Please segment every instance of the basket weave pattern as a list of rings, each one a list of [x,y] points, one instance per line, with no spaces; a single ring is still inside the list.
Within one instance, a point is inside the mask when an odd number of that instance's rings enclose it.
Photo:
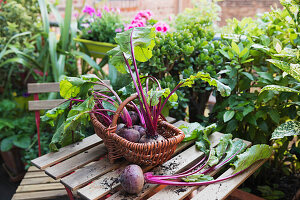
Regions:
[[[111,127],[106,127],[101,123],[101,119],[96,117],[96,115],[92,113],[90,114],[93,125],[96,133],[103,141],[108,150],[108,156],[110,161],[113,162],[117,159],[123,157],[130,162],[137,164],[144,165],[155,165],[162,164],[170,158],[174,152],[177,146],[184,138],[184,134],[181,130],[169,123],[165,121],[158,121],[158,127],[157,132],[165,138],[164,140],[146,143],[137,143],[131,142],[116,134],[115,135],[116,128],[115,124],[120,113],[123,109],[126,104],[135,97],[130,97],[123,102],[125,105],[121,104],[117,111],[114,117],[113,122]]]

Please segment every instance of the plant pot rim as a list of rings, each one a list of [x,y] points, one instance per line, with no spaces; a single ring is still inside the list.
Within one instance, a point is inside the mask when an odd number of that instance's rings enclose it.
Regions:
[[[73,38],[74,41],[80,42],[92,45],[103,46],[111,47],[115,47],[118,45],[116,44],[115,44],[104,42],[95,41],[91,40],[83,39],[76,37],[78,38]]]

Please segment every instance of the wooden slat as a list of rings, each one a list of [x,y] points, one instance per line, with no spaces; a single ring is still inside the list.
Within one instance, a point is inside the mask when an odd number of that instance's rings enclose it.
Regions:
[[[64,161],[46,169],[45,172],[50,176],[55,179],[56,179],[60,178],[77,169],[99,158],[107,153],[106,147],[103,143],[92,148],[70,158]]]
[[[59,180],[55,180],[52,178],[48,176],[47,177],[43,177],[29,178],[23,178],[20,184],[21,185],[29,185],[40,184],[51,183],[55,183],[59,182]]]
[[[51,83],[29,83],[28,86],[28,92],[29,94],[40,93],[59,92],[60,91],[59,82],[53,82]],[[104,88],[104,87],[99,85],[95,85],[94,88],[96,90],[100,90]],[[108,80],[104,80],[105,83],[109,85],[110,83],[110,81]]]
[[[28,86],[28,92],[29,94],[40,93],[57,92],[59,92],[60,88],[59,86],[59,82],[53,82],[51,83],[29,83]]]
[[[61,179],[61,182],[72,190],[75,190],[79,188],[104,174],[117,168],[121,166],[122,165],[124,165],[129,164],[126,161],[121,163],[119,162],[112,164],[110,164],[109,160],[105,158],[105,159],[95,162],[91,164],[90,165],[78,170],[71,174]],[[179,125],[186,122],[181,121],[183,122],[181,122],[176,123]],[[180,146],[179,149],[181,148]]]
[[[98,179],[92,183],[83,188],[78,190],[78,193],[87,199],[97,199],[104,196],[112,190],[119,186],[119,184],[117,181],[120,174],[124,167],[108,173]],[[184,151],[168,161],[162,165],[156,168],[156,173],[173,174],[176,169],[184,167],[197,158],[203,154],[196,150],[194,145],[187,150]],[[177,147],[181,149],[181,150],[185,148],[191,144],[186,143],[186,147],[184,142],[183,143]],[[209,137],[214,138],[214,140],[219,139],[221,134],[217,133]],[[151,186],[147,185],[145,190],[141,193],[143,197],[145,195],[145,191],[149,192],[147,187]],[[144,171],[147,171],[153,168],[148,166],[143,168]],[[117,199],[121,199],[125,197],[121,195],[119,196],[113,196]],[[125,199],[129,198],[126,195]]]
[[[43,177],[47,177],[47,176],[44,171],[37,171],[35,172],[27,172],[24,177],[25,178],[30,178]]]
[[[172,117],[168,116],[167,118],[166,116],[166,121],[170,123],[175,123],[176,121],[176,119]]]
[[[66,190],[65,189],[63,190],[42,191],[38,192],[18,193],[15,193],[12,199],[13,200],[36,200],[47,199],[57,197],[66,196],[67,194]]]
[[[60,149],[59,150],[58,152],[50,153],[32,160],[32,164],[36,166],[41,169],[44,169],[48,167],[66,159],[70,157],[80,153],[101,143],[102,139],[100,138],[95,134],[93,135],[83,139],[82,141],[74,144],[69,145]]]
[[[268,159],[264,159],[266,160],[259,161],[255,163],[247,170],[241,174],[237,176],[220,183],[217,183],[209,185],[196,195],[192,199],[198,200],[212,200],[210,199],[219,200],[224,199],[250,176]],[[232,174],[234,170],[230,168],[219,177],[217,178],[223,178],[228,176]]]
[[[122,166],[115,170],[107,173],[96,180],[92,183],[88,185],[83,188],[78,190],[78,193],[82,193],[81,195],[87,198],[86,196],[92,195],[95,199],[99,198],[107,194],[113,188],[114,188],[118,186],[118,177],[120,173],[124,168],[124,166],[128,165],[129,163],[125,161]],[[178,145],[176,150],[175,151],[174,155],[178,154],[181,151],[192,144],[193,144],[193,141],[189,141],[191,142],[182,143]],[[188,122],[178,121],[173,125],[177,127]],[[147,171],[151,169],[153,167],[148,167],[143,169]],[[94,191],[94,188],[96,188],[96,191]],[[93,192],[92,193],[92,194],[89,193]]]
[[[55,190],[64,189],[65,187],[60,183],[48,183],[46,184],[27,185],[21,185],[17,188],[16,192],[19,193],[25,192],[29,192],[46,191]]]
[[[115,169],[116,169],[121,166],[120,162],[112,164],[111,164],[107,158],[100,160],[93,163],[87,166],[76,171],[68,176],[65,177],[61,179],[61,182],[72,190],[75,190],[84,185],[88,183],[106,173]]]
[[[163,199],[165,200],[169,199],[171,200],[176,199],[180,200],[185,198],[195,190],[199,188],[199,186],[186,187],[178,186],[167,186],[149,198],[149,200]],[[219,172],[222,168],[218,168],[220,169],[215,170],[211,173],[209,175],[213,176]],[[244,143],[249,147],[251,146],[251,142],[250,142],[243,140]],[[203,189],[207,186],[202,186],[202,190]],[[238,140],[238,138],[233,139],[236,140]]]
[[[35,166],[30,166],[27,171],[29,172],[38,171],[43,171]]]
[[[171,175],[179,172],[186,167],[197,160],[199,160],[203,156],[203,152],[197,150],[195,146],[192,146],[178,155],[171,159],[165,163],[153,169],[153,173],[156,174]],[[106,200],[121,199],[125,199],[130,200],[137,199],[141,199],[150,193],[155,189],[159,186],[158,185],[150,184],[145,184],[143,189],[139,194],[135,195],[129,195],[125,192],[122,190],[114,194]],[[216,132],[209,136],[209,139],[211,142],[212,147],[216,146],[219,142],[220,139],[223,134],[219,133],[220,132]]]
[[[44,100],[32,101],[28,101],[28,107],[29,111],[46,110],[48,110],[56,107],[66,101],[65,99],[55,99],[53,100]]]

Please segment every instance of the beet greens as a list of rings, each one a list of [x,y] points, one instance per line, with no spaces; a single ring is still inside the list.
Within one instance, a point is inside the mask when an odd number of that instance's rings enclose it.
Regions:
[[[259,160],[269,158],[272,154],[272,147],[264,144],[259,145],[255,145],[249,148],[245,152],[246,144],[241,140],[232,140],[232,134],[225,134],[220,140],[217,146],[214,148],[209,147],[209,151],[204,151],[204,155],[202,159],[195,165],[189,169],[183,172],[177,174],[171,175],[154,175],[150,172],[144,174],[145,181],[149,183],[156,184],[170,185],[181,186],[195,186],[206,185],[223,181],[231,178],[243,172],[249,168],[253,163]],[[233,174],[227,177],[221,178],[214,180],[214,178],[209,174],[215,170],[216,170],[229,163],[235,168]],[[198,135],[204,134],[203,129],[199,128],[197,132]],[[196,140],[199,142],[204,139],[198,137]],[[195,127],[195,124],[191,126],[191,127]]]
[[[181,80],[180,83],[171,91],[169,88],[162,90],[158,80],[151,76],[146,77],[146,87],[142,86],[141,78],[138,71],[137,62],[145,62],[152,57],[152,50],[155,45],[154,39],[155,37],[155,29],[150,27],[137,27],[127,30],[126,32],[118,33],[115,39],[118,45],[118,46],[108,52],[110,59],[110,63],[116,67],[116,69],[122,73],[128,73],[130,74],[138,96],[139,106],[140,104],[141,118],[145,121],[146,132],[147,136],[153,138],[157,137],[157,126],[159,118],[162,114],[162,111],[168,100],[172,98],[177,98],[175,92],[178,88],[187,86],[190,87],[194,84],[195,80],[200,79],[208,82],[211,86],[215,86],[220,93],[225,96],[230,94],[230,88],[215,79],[211,78],[208,73],[199,72],[196,74],[191,76],[187,79]],[[151,81],[158,86],[154,89],[149,89],[148,81]],[[163,96],[165,100],[161,100]]]

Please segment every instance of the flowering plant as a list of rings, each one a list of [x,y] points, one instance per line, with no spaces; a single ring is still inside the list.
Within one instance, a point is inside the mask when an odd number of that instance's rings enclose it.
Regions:
[[[98,41],[102,42],[115,43],[114,39],[116,35],[117,32],[121,32],[124,30],[124,26],[120,16],[120,9],[109,8],[105,6],[101,9],[96,10],[96,9],[90,6],[85,6],[84,11],[83,9],[84,16],[78,20],[78,25],[81,32],[80,38],[89,40]]]
[[[133,20],[132,20],[130,24],[125,25],[124,31],[126,31],[135,27],[144,27],[150,25],[154,26],[156,31],[159,32],[167,32],[170,28],[168,24],[162,21],[153,20],[152,17],[153,15],[151,11],[149,10],[142,10],[144,11],[139,11],[135,16]]]

